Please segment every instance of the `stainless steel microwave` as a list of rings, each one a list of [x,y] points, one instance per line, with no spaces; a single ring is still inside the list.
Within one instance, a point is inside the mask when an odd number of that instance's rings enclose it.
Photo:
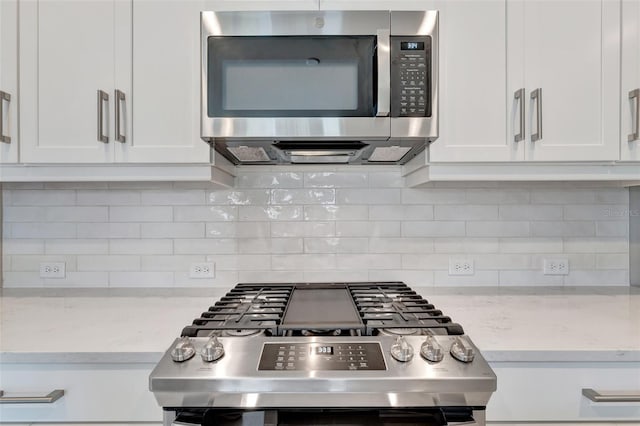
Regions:
[[[438,11],[279,11],[275,12],[201,12],[202,91],[201,112],[201,136],[234,164],[317,163],[404,163],[416,155],[438,136]]]

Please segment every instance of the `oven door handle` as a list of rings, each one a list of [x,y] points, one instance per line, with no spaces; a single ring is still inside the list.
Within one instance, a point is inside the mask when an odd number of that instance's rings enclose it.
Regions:
[[[377,69],[378,77],[377,100],[377,117],[386,117],[390,115],[390,87],[391,83],[390,70],[390,29],[381,29],[377,31]]]

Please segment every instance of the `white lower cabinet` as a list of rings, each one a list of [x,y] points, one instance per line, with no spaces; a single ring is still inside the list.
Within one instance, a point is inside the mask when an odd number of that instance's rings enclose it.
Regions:
[[[501,362],[491,364],[497,376],[497,390],[492,397],[487,408],[487,420],[494,422],[627,422],[640,423],[640,402],[593,402],[581,394],[583,389],[593,389],[603,394],[640,394],[640,362],[612,363],[605,362],[591,363],[561,362],[553,363],[517,363]]]
[[[64,395],[53,403],[30,403],[0,404],[0,422],[162,422],[162,412],[148,388],[148,377],[155,364],[11,364],[7,363],[0,366],[0,387],[4,392],[4,397],[19,396],[44,396],[56,389],[64,389]]]

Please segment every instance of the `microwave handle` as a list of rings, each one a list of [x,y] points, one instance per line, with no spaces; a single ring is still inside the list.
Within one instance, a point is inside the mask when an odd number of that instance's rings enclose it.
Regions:
[[[377,112],[376,116],[381,117],[385,117],[390,115],[390,88],[391,84],[390,71],[390,30],[386,29],[381,29],[377,31],[377,69],[378,73],[377,104]]]

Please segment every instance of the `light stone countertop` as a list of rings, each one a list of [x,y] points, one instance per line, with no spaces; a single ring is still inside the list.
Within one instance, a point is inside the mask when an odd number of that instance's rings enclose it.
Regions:
[[[126,290],[15,290],[5,289],[0,300],[0,362],[85,363],[155,363],[184,327],[216,301],[227,289],[198,289],[170,290],[152,289]],[[575,362],[640,361],[640,288],[602,287],[576,288],[416,288],[417,291],[455,321],[461,324],[489,362]]]

